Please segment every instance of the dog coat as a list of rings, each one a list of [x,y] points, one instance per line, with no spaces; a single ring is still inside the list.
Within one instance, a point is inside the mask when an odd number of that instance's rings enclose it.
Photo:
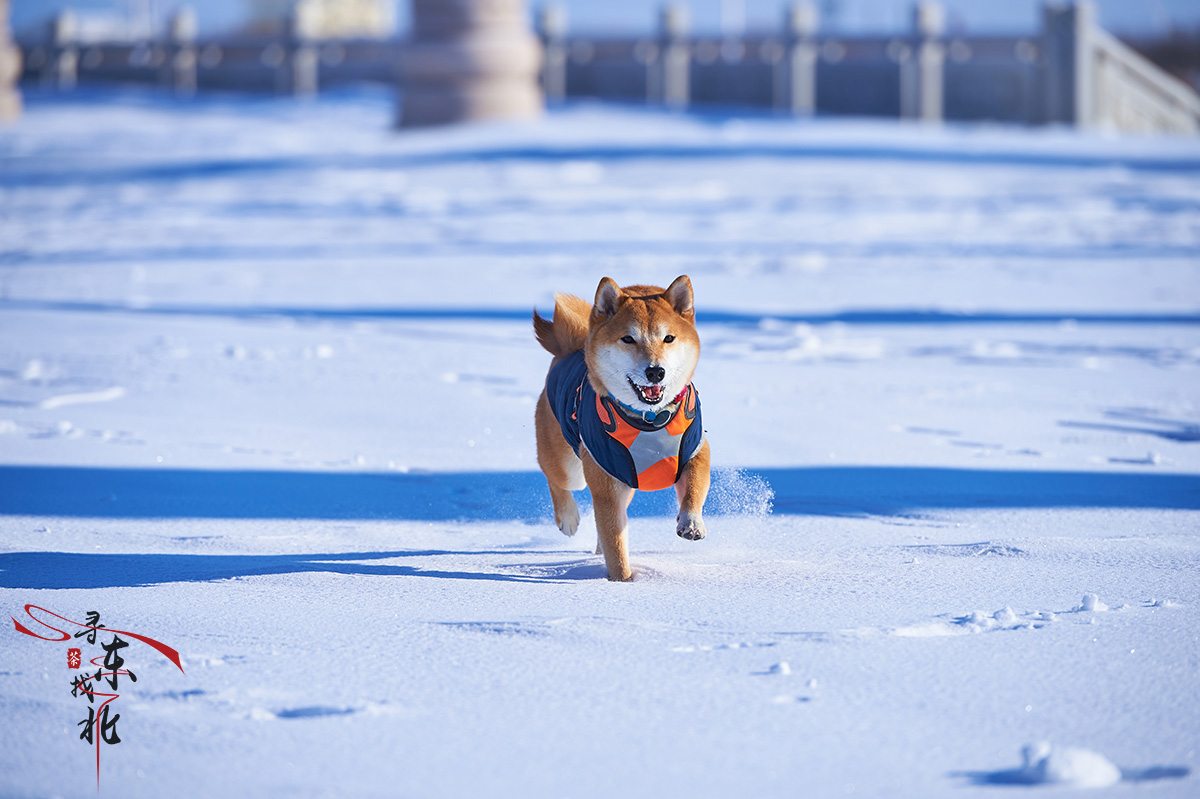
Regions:
[[[546,384],[547,398],[564,437],[578,456],[581,441],[595,460],[608,474],[635,489],[654,491],[674,485],[688,462],[697,454],[704,440],[698,392],[690,383],[676,399],[675,411],[647,412],[639,416],[635,410],[622,405],[610,396],[598,396],[588,380],[584,354],[582,350],[563,359],[550,370]]]

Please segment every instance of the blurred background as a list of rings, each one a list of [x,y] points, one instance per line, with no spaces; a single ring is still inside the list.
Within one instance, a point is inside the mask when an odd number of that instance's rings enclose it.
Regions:
[[[531,6],[519,0],[220,0],[192,5],[166,0],[24,0],[9,9],[19,66],[3,68],[31,88],[69,90],[80,84],[143,84],[163,86],[183,96],[207,90],[310,95],[335,86],[364,82],[398,87],[397,123],[405,127],[493,117],[526,117],[573,98],[666,106],[759,109],[800,116],[817,114],[1038,124],[1053,123],[1141,132],[1195,133],[1200,127],[1200,5],[1192,0],[1098,0],[1078,3],[879,0],[699,0],[659,4],[640,0],[560,0]]]
[[[32,35],[55,14],[68,9],[90,18],[107,20],[106,25],[133,25],[156,31],[181,3],[168,0],[23,0],[13,6],[12,23],[19,36]],[[1192,0],[1098,0],[1097,6],[1106,28],[1123,37],[1152,39],[1180,35],[1195,35],[1200,27],[1200,5]],[[976,0],[945,0],[950,30],[957,32],[986,33],[1031,31],[1039,24],[1042,4],[1037,0],[1007,0],[1001,3]],[[827,28],[841,33],[892,32],[907,29],[912,4],[906,0],[820,0],[819,6]],[[696,0],[690,4],[697,32],[737,33],[747,29],[768,29],[778,25],[783,16],[784,0]],[[580,30],[645,34],[655,29],[656,5],[646,0],[562,0],[572,21]],[[206,0],[198,19],[201,34],[210,35],[245,29],[291,5],[287,0]],[[382,0],[354,5],[377,5],[389,19],[389,33],[403,36],[409,28],[412,13],[407,0]]]

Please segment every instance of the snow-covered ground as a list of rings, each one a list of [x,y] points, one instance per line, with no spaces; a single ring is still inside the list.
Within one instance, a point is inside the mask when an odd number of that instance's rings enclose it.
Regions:
[[[1200,783],[1200,142],[977,127],[929,130],[883,122],[769,120],[573,107],[537,123],[395,134],[388,96],[362,92],[317,101],[203,100],[191,105],[135,96],[32,97],[21,124],[0,132],[0,595],[5,613],[32,627],[25,604],[152,637],[180,650],[184,672],[138,641],[123,652],[137,683],[121,682],[119,745],[99,745],[101,796],[1000,796],[1033,784],[1106,785],[1117,796],[1197,796]],[[591,296],[600,277],[664,285],[682,272],[693,278],[704,350],[697,374],[716,471],[704,542],[676,539],[671,492],[638,496],[632,510],[633,583],[606,582],[588,518],[576,540],[557,533],[534,455],[531,413],[550,358],[532,341],[529,308],[550,309],[554,290]],[[10,631],[0,636],[0,796],[95,796],[95,750],[77,737],[88,703],[71,693],[66,647]]]

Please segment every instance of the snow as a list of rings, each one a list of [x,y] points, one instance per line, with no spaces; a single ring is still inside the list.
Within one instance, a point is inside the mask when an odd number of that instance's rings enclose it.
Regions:
[[[1044,742],[1026,746],[1022,752],[1024,763],[1022,771],[1031,784],[1052,784],[1086,788],[1108,787],[1120,781],[1121,771],[1100,754],[1083,749],[1069,748],[1055,748]]]
[[[152,637],[180,651],[184,672],[141,643],[124,650],[138,682],[122,683],[120,744],[101,747],[101,795],[456,796],[995,796],[1007,786],[1120,784],[1111,791],[1194,797],[1200,732],[1200,539],[1200,145],[1194,139],[1112,138],[1068,131],[671,114],[575,105],[535,123],[394,134],[388,96],[355,91],[304,102],[219,98],[181,104],[146,95],[86,94],[63,100],[33,92],[25,119],[0,133],[0,590],[8,615],[27,623],[26,603]],[[533,341],[529,309],[551,310],[555,290],[591,296],[600,277],[664,285],[682,272],[694,281],[703,351],[697,375],[715,467],[703,542],[676,538],[672,492],[637,496],[631,509],[632,583],[606,582],[588,502],[575,538],[558,533],[534,455],[532,411],[550,359]],[[72,697],[61,645],[12,632],[2,637],[0,795],[95,796],[94,751],[78,738],[83,700]]]

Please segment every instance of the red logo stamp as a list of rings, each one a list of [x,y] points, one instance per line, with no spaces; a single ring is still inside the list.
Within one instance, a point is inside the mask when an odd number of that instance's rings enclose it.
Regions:
[[[39,606],[27,604],[24,611],[30,619],[58,636],[52,637],[41,635],[24,626],[16,617],[11,617],[17,632],[45,641],[66,643],[74,638],[83,638],[89,646],[100,645],[104,652],[103,656],[90,657],[87,663],[98,668],[95,674],[77,674],[71,683],[71,696],[86,699],[88,716],[75,725],[83,728],[78,738],[95,748],[97,787],[99,791],[101,744],[119,744],[122,740],[116,728],[122,714],[114,712],[113,702],[121,697],[117,692],[120,679],[124,678],[129,682],[137,682],[137,676],[126,665],[125,653],[120,652],[131,644],[122,637],[143,643],[157,651],[183,672],[179,653],[172,648],[149,637],[126,631],[112,629],[101,623],[98,611],[87,611],[87,624],[74,621]],[[35,610],[82,629],[73,635],[47,623],[33,614]],[[68,647],[68,668],[75,671],[82,667],[82,647]],[[97,641],[97,636],[102,630],[105,635],[113,635],[111,642]],[[97,696],[102,699],[97,705]]]

